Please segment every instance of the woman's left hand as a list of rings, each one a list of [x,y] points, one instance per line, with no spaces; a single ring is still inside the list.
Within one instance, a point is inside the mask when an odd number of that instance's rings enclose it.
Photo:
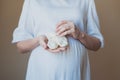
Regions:
[[[76,39],[78,39],[78,36],[81,34],[80,30],[76,27],[74,23],[70,21],[64,21],[66,20],[62,21],[57,24],[56,31],[57,35],[62,36],[66,36],[67,35],[71,36]]]

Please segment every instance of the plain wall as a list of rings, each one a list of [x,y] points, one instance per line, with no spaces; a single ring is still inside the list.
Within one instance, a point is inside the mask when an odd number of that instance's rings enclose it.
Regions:
[[[120,80],[120,40],[120,4],[120,0],[95,0],[98,13],[101,25],[101,29],[104,37],[105,39],[105,47],[96,52],[94,52],[90,51],[89,56],[90,56],[91,72],[91,80]],[[12,33],[14,29],[17,25],[19,18],[23,2],[23,0],[0,0],[0,80],[24,80],[26,71],[29,54],[22,54],[18,53],[16,48],[15,45],[11,44],[12,37]]]

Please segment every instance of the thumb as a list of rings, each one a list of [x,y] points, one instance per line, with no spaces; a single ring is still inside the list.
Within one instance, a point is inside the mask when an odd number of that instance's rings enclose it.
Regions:
[[[47,47],[47,45],[44,41],[43,46],[45,50]]]
[[[41,45],[45,50],[47,47],[47,45],[45,41],[43,41],[42,40]]]

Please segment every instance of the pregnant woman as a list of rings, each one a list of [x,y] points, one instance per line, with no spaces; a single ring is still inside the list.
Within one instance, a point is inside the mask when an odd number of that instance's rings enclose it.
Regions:
[[[99,29],[100,28],[99,23],[98,17],[96,11],[94,0],[25,0],[24,3],[18,26],[14,31],[13,36],[13,43],[16,43],[18,49],[21,53],[25,53],[30,52],[31,54],[29,59],[26,77],[26,80],[90,80],[90,69],[88,55],[87,50],[97,51],[100,47],[103,47],[103,38],[101,33]],[[67,46],[62,47],[58,47],[54,49],[49,48],[47,44],[48,43],[48,39],[46,33],[51,33],[53,32],[58,36],[63,36],[67,38],[68,44]]]

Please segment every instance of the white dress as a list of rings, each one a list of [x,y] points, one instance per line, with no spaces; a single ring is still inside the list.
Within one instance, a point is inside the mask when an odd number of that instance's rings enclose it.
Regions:
[[[100,29],[98,17],[96,11],[94,0],[25,0],[23,7],[22,13],[20,17],[20,20],[18,26],[14,31],[13,36],[13,43],[24,40],[31,39],[35,37],[39,34],[44,34],[50,32],[54,32],[56,28],[56,24],[61,21],[64,20],[66,20],[73,21],[78,28],[82,31],[86,32],[89,35],[93,36],[97,38],[101,41],[101,48],[103,45],[103,38],[100,32],[99,27]],[[87,49],[82,45],[80,41],[76,40],[71,37],[68,37],[69,44],[70,48],[67,50],[63,52],[55,53],[51,53],[45,50],[40,46],[36,48],[32,51],[29,59],[26,77],[26,80],[90,80],[90,69],[88,56]]]

